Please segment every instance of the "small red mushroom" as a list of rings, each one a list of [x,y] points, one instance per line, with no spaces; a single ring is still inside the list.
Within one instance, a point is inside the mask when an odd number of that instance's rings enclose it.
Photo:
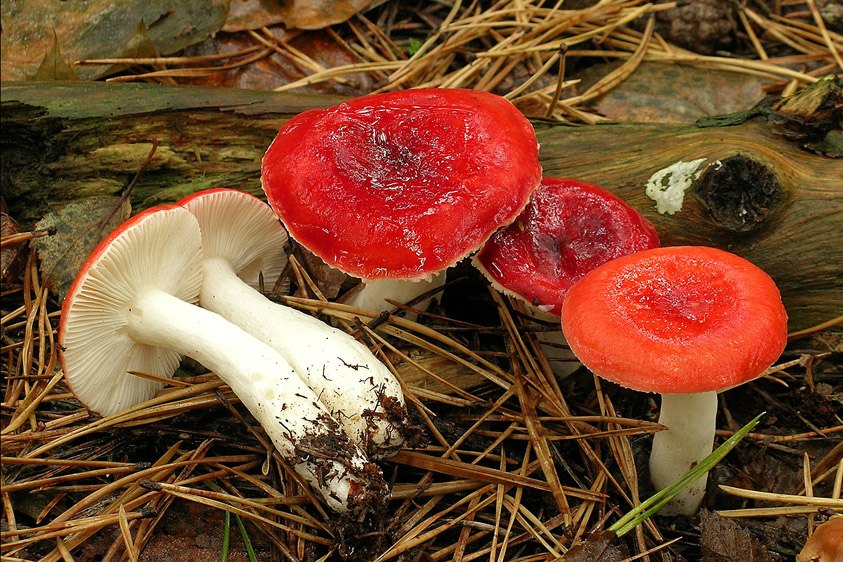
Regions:
[[[474,257],[475,266],[502,292],[520,297],[540,310],[559,317],[565,294],[573,284],[590,271],[608,261],[624,255],[660,246],[658,236],[652,224],[624,201],[601,187],[576,180],[545,177],[533,193],[527,206],[513,223],[497,232]]]
[[[613,260],[588,273],[570,289],[562,306],[562,329],[574,354],[595,374],[634,390],[663,393],[659,422],[670,428],[655,435],[650,463],[651,478],[655,487],[663,488],[677,480],[712,450],[717,405],[716,392],[736,386],[757,377],[779,357],[786,344],[787,316],[774,281],[763,271],[742,257],[714,248],[687,246],[650,249]],[[691,514],[697,511],[705,491],[705,478],[700,478],[661,512]]]
[[[511,222],[522,210],[541,177],[537,141],[531,124],[507,99],[482,91],[440,89],[416,89],[361,97],[328,109],[311,110],[294,117],[282,128],[263,159],[261,180],[267,199],[293,238],[332,266],[364,280],[427,280],[479,248],[496,229]]]
[[[576,180],[545,177],[533,193],[527,206],[513,223],[494,234],[473,258],[474,264],[499,291],[526,300],[530,314],[539,320],[555,323],[557,329],[538,333],[537,337],[555,375],[559,377],[569,376],[579,365],[568,351],[558,323],[564,297],[571,286],[588,272],[609,260],[635,252],[660,246],[658,236],[652,224],[621,199],[601,187]]]

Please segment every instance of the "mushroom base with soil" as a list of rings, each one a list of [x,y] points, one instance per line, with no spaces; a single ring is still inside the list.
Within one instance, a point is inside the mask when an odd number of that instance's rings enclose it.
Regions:
[[[206,258],[203,262],[203,284],[200,296],[200,305],[217,313],[282,354],[354,441],[373,458],[383,458],[396,453],[406,441],[401,429],[410,421],[403,406],[403,394],[399,382],[383,364],[362,344],[346,333],[302,312],[270,301],[258,291],[239,279],[228,260],[221,258]]]

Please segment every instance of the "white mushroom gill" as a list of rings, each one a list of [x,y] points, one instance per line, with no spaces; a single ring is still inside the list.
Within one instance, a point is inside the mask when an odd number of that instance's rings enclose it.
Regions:
[[[204,280],[200,297],[200,306],[216,312],[281,353],[355,442],[372,457],[383,457],[397,452],[404,443],[403,429],[406,419],[402,390],[397,379],[365,346],[346,333],[304,313],[271,301],[259,292],[243,275],[247,267],[256,275],[254,264],[266,259],[268,264],[284,253],[283,247],[287,235],[268,205],[243,192],[220,189],[195,194],[181,203],[198,218],[206,248],[206,256],[203,264]],[[281,268],[263,270],[264,279],[270,286],[275,283]]]
[[[386,497],[386,486],[379,471],[339,427],[313,391],[298,376],[281,354],[215,313],[195,305],[202,282],[202,247],[198,221],[186,210],[179,207],[164,207],[144,212],[125,223],[98,247],[83,267],[67,297],[62,312],[59,340],[66,380],[78,398],[90,408],[107,416],[149,398],[161,386],[132,375],[129,371],[143,371],[162,377],[171,377],[181,355],[190,356],[217,374],[232,390],[269,435],[280,455],[320,492],[332,509],[342,512],[380,506]]]

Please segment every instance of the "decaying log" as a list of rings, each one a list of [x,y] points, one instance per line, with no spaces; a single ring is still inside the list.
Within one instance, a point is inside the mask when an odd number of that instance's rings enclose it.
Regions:
[[[704,125],[616,123],[593,126],[569,126],[536,121],[543,172],[549,176],[574,177],[611,189],[654,222],[665,245],[702,244],[726,248],[753,261],[777,280],[789,313],[791,330],[802,329],[840,315],[843,310],[843,245],[838,241],[843,230],[843,160],[804,148],[809,135],[782,134],[782,123],[793,125],[793,119],[770,119],[788,112],[811,122],[811,112],[839,120],[840,81],[829,81],[832,102],[804,97],[790,107],[784,103],[737,118],[714,120]],[[7,83],[2,85],[2,190],[12,216],[28,228],[52,207],[85,197],[121,194],[132,183],[130,198],[133,212],[210,187],[232,187],[260,195],[259,171],[261,157],[281,125],[291,116],[306,109],[334,105],[339,99],[242,90],[138,84],[80,83]],[[645,192],[648,180],[657,188],[681,176],[675,164],[699,161],[688,173],[693,179],[677,212],[661,214]]]

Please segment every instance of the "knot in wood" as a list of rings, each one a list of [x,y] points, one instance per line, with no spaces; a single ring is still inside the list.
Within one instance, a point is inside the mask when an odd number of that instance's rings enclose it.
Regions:
[[[757,161],[742,155],[736,155],[716,162],[708,167],[697,183],[696,190],[715,223],[724,229],[737,232],[747,232],[760,226],[772,213],[776,206],[781,190],[781,186],[773,171]]]

